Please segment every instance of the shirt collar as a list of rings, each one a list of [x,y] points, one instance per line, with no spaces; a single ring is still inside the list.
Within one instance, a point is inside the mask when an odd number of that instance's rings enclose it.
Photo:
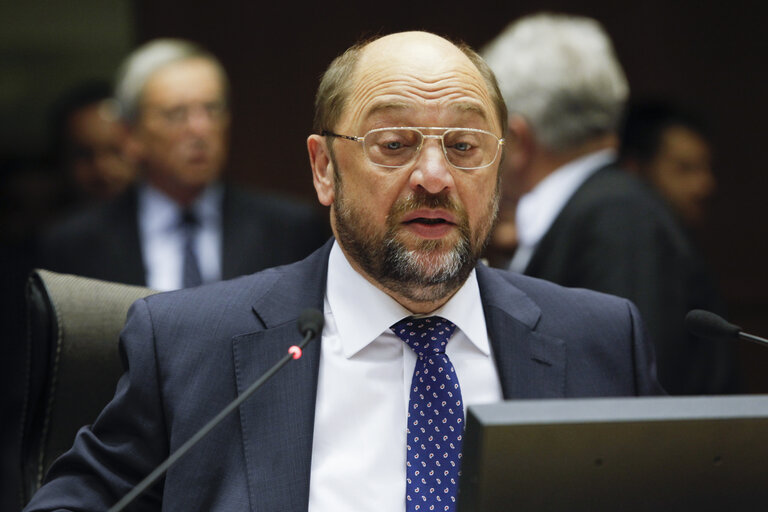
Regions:
[[[405,317],[413,314],[384,292],[373,285],[352,267],[335,240],[329,258],[327,285],[327,299],[336,324],[344,356],[350,358],[385,332],[389,331],[390,326]],[[489,344],[478,283],[474,268],[469,277],[449,301],[436,311],[424,316],[439,315],[453,322],[468,338],[472,343],[486,355],[490,354]]]
[[[616,152],[612,149],[606,149],[590,153],[566,164],[555,170],[544,179],[531,191],[520,199],[516,213],[516,219],[519,243],[523,246],[536,246],[546,233],[566,203],[579,187],[595,172],[602,167],[615,160]]]

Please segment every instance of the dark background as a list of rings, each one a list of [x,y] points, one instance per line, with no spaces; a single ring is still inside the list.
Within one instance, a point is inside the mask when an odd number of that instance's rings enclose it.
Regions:
[[[361,37],[420,28],[465,41],[477,48],[488,42],[513,19],[542,9],[591,16],[606,26],[629,78],[633,97],[660,96],[676,100],[702,113],[711,127],[719,189],[701,244],[728,302],[730,319],[756,334],[768,335],[768,273],[765,269],[766,246],[764,149],[768,143],[766,98],[766,24],[758,1],[646,0],[638,3],[601,0],[535,2],[530,0],[500,3],[486,0],[385,2],[369,1],[316,3],[304,7],[295,2],[144,0],[76,0],[65,2],[28,1],[0,3],[0,254],[3,265],[0,287],[5,290],[24,282],[24,244],[37,228],[55,216],[55,183],[45,158],[48,145],[47,112],[56,96],[81,79],[99,77],[110,79],[120,61],[133,46],[156,37],[184,37],[203,44],[219,57],[230,74],[234,115],[228,175],[240,184],[315,202],[304,141],[311,130],[313,96],[319,77],[331,59]],[[745,377],[744,392],[768,392],[768,350],[745,344],[739,346]],[[0,477],[0,510],[13,510],[7,495],[15,477]],[[3,312],[3,326],[24,317],[19,305],[9,305]],[[1,394],[20,385],[12,374],[0,375]],[[20,340],[2,339],[0,358],[9,358]],[[13,467],[12,455],[3,453],[3,470]]]

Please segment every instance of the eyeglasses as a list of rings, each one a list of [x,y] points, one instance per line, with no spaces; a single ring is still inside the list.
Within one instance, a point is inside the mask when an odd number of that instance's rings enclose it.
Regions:
[[[201,113],[207,117],[210,121],[218,122],[225,118],[227,111],[226,103],[219,101],[208,102],[184,105],[180,105],[172,108],[148,107],[151,111],[155,113],[165,122],[171,126],[178,127],[186,124],[191,117],[197,113]]]
[[[389,168],[397,168],[405,166],[412,162],[420,152],[425,139],[440,139],[445,159],[455,168],[465,170],[475,170],[490,166],[496,159],[505,140],[486,130],[470,128],[412,127],[388,127],[371,130],[361,137],[337,134],[327,130],[322,131],[322,136],[329,136],[362,143],[366,155],[370,162],[376,165]],[[442,134],[424,134],[421,130],[444,130]]]

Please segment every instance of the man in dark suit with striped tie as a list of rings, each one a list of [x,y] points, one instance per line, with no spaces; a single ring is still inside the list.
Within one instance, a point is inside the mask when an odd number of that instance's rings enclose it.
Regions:
[[[41,238],[37,265],[52,270],[119,282],[144,285],[161,290],[170,290],[229,278],[301,259],[325,242],[330,233],[326,222],[308,205],[263,194],[254,194],[222,182],[221,177],[226,163],[230,117],[227,76],[221,64],[211,53],[191,42],[177,39],[158,39],[141,46],[126,58],[117,75],[115,94],[118,115],[127,136],[126,151],[135,161],[140,170],[139,184],[117,199],[76,214],[55,226]]]

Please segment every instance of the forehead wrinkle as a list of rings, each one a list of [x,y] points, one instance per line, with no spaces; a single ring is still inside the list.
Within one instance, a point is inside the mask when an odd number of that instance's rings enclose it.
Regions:
[[[480,97],[488,97],[484,81],[479,75],[470,70],[458,69],[428,74],[424,72],[409,72],[395,67],[391,69],[367,70],[356,77],[353,92],[361,89],[403,85],[420,91],[427,95],[440,94],[442,90],[452,88],[462,88],[472,92]]]
[[[448,108],[462,112],[476,113],[484,120],[489,120],[489,110],[493,106],[483,81],[474,75],[462,72],[443,73],[428,78],[401,73],[397,76],[383,71],[371,72],[357,78],[348,105],[348,113],[352,119],[366,119],[382,111],[403,111],[435,101],[439,104],[448,103]]]
[[[414,108],[414,104],[403,102],[390,102],[385,100],[374,104],[363,112],[361,118],[368,119],[379,113],[396,112],[404,112]],[[460,102],[446,106],[450,109],[462,113],[468,113],[475,114],[483,120],[488,120],[487,112],[477,104],[470,102]]]

